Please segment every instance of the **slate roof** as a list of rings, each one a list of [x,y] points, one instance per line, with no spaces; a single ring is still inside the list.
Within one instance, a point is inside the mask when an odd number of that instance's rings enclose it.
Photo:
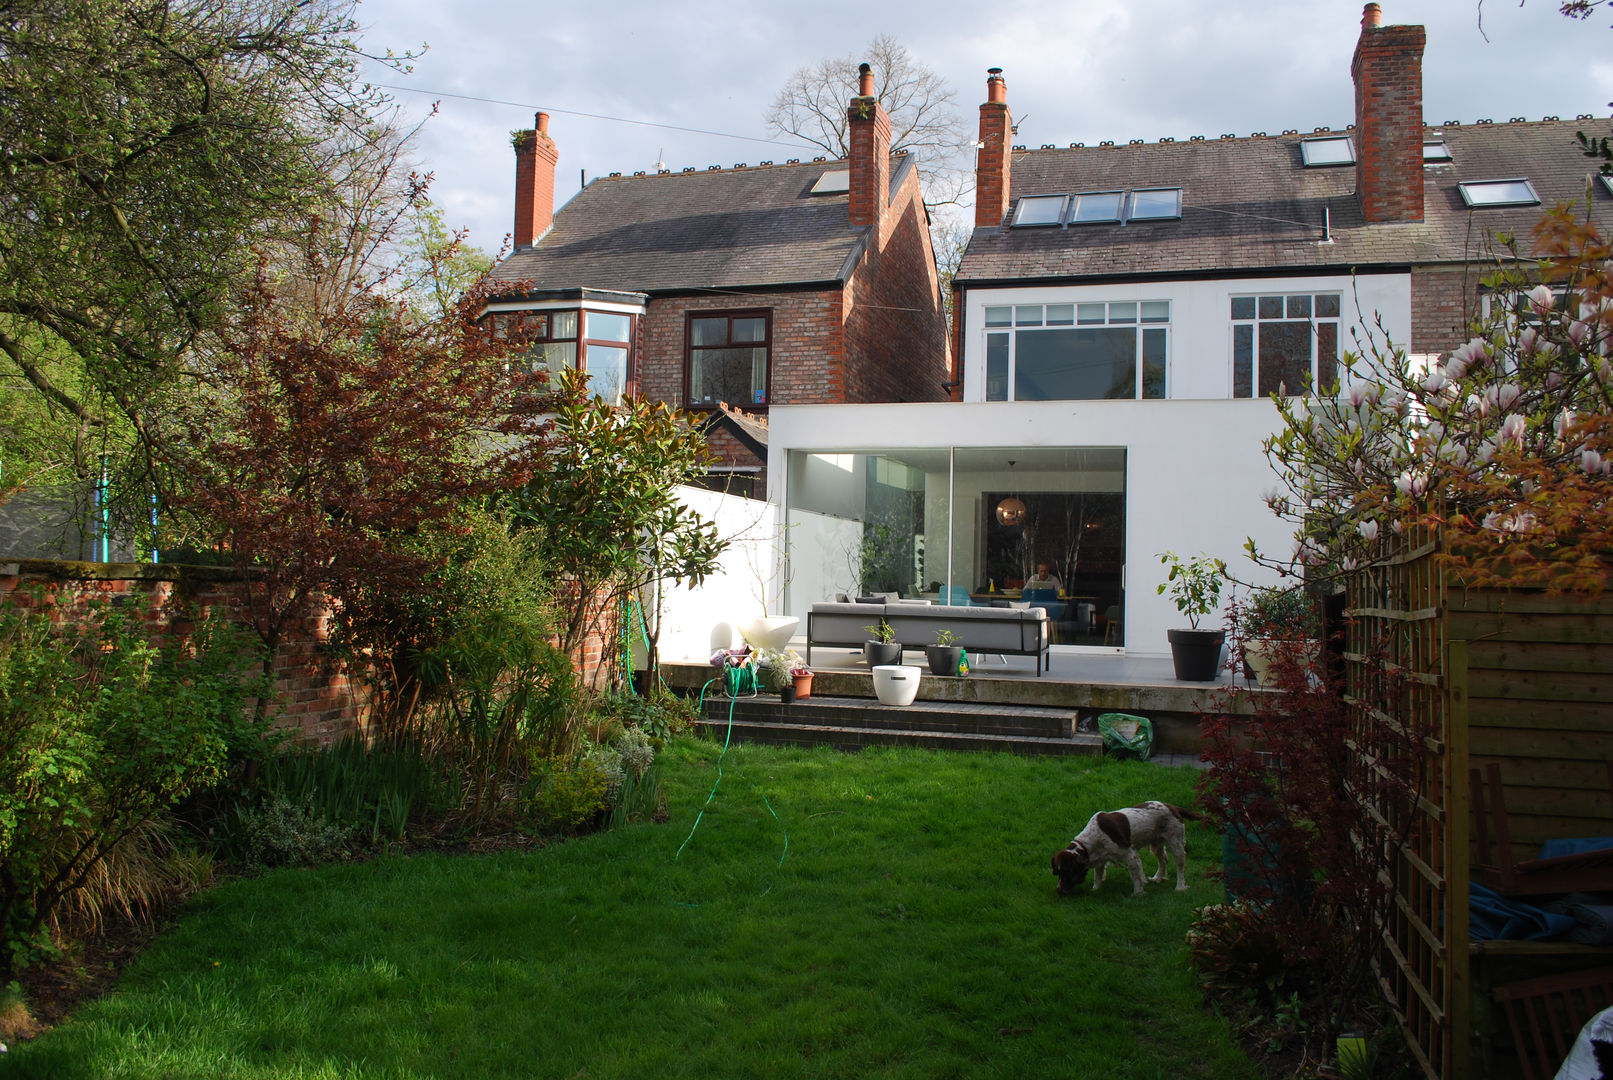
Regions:
[[[848,194],[813,195],[810,190],[824,173],[849,168],[846,160],[696,172],[595,178],[556,213],[552,229],[531,247],[515,251],[491,273],[493,282],[527,282],[530,291],[588,288],[653,293],[719,288],[770,287],[843,281],[855,265],[870,229],[849,225]],[[904,154],[892,159],[890,192],[896,191],[912,161]]]
[[[1152,276],[1205,276],[1273,269],[1300,272],[1464,261],[1477,253],[1486,233],[1510,231],[1525,245],[1542,210],[1563,201],[1584,200],[1587,180],[1598,164],[1582,155],[1574,133],[1606,134],[1606,119],[1430,126],[1424,141],[1445,141],[1454,161],[1424,167],[1425,219],[1422,223],[1365,224],[1355,194],[1355,166],[1303,167],[1298,144],[1304,139],[1352,131],[1013,152],[1009,214],[1001,226],[976,228],[955,278],[960,285],[1059,279],[1121,279]],[[1021,196],[1173,186],[1182,187],[1182,220],[1035,228],[1006,227]],[[1542,205],[1469,211],[1457,189],[1458,181],[1520,178],[1531,179]],[[1613,221],[1613,195],[1597,180],[1591,197],[1597,220]],[[1322,243],[1325,211],[1330,211],[1332,243]]]

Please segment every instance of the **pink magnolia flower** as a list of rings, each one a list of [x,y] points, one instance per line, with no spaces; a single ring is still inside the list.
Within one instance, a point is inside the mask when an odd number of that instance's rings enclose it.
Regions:
[[[1419,384],[1424,391],[1429,394],[1436,394],[1447,385],[1446,373],[1437,367],[1430,370],[1423,378]]]
[[[1522,392],[1520,386],[1514,383],[1503,383],[1496,387],[1496,404],[1503,411],[1510,409],[1520,398]]]
[[[1358,531],[1364,540],[1370,543],[1375,542],[1379,535],[1379,522],[1374,519],[1365,519],[1358,523]]]
[[[1555,297],[1550,287],[1540,283],[1526,295],[1530,305],[1536,315],[1542,317],[1550,313],[1554,306]]]
[[[1587,448],[1581,451],[1580,460],[1582,470],[1591,476],[1606,472],[1613,466],[1613,462],[1604,461],[1600,452]]]
[[[1576,320],[1569,325],[1567,332],[1570,341],[1577,347],[1583,347],[1591,332],[1590,326],[1585,322]]]
[[[1524,416],[1515,413],[1510,415],[1504,420],[1500,430],[1500,439],[1521,446],[1527,430],[1527,424]]]
[[[1554,431],[1559,438],[1567,438],[1576,423],[1576,413],[1572,410],[1566,408],[1560,411],[1554,422]]]
[[[1518,347],[1521,353],[1530,353],[1536,351],[1539,341],[1539,335],[1536,329],[1531,326],[1523,329],[1518,336]]]

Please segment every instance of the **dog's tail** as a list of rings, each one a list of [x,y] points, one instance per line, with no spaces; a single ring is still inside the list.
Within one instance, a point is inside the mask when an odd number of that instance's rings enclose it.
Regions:
[[[1166,803],[1165,804],[1172,814],[1179,819],[1190,821],[1199,821],[1203,820],[1203,815],[1189,809]]]

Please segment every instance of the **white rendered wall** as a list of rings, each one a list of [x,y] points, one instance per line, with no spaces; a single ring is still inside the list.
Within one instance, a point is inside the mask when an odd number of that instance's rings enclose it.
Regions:
[[[720,621],[732,624],[741,619],[762,615],[765,595],[770,615],[782,613],[781,582],[777,577],[781,513],[776,505],[702,489],[682,487],[676,489],[677,497],[708,520],[716,521],[719,535],[732,541],[720,559],[720,569],[697,587],[671,586],[664,590],[661,607],[662,629],[658,648],[663,661],[709,657],[711,632]]]
[[[1166,629],[1186,624],[1166,597],[1157,596],[1154,588],[1164,577],[1157,555],[1169,549],[1184,554],[1207,552],[1224,558],[1243,577],[1261,579],[1244,555],[1244,539],[1253,536],[1262,550],[1287,555],[1293,548],[1291,532],[1265,507],[1261,494],[1276,483],[1262,450],[1262,440],[1275,430],[1278,418],[1273,403],[1264,399],[1235,400],[1073,401],[1025,403],[935,403],[775,406],[770,410],[768,502],[785,506],[788,451],[844,452],[935,447],[1121,447],[1127,450],[1126,637],[1129,654],[1167,655]],[[970,495],[956,498],[959,521],[970,522]],[[828,596],[796,596],[792,585],[792,609]]]
[[[1108,301],[1170,300],[1171,314],[1167,377],[1168,397],[1175,399],[1227,399],[1232,393],[1232,340],[1230,300],[1233,295],[1336,292],[1341,293],[1340,352],[1365,352],[1369,332],[1382,345],[1385,330],[1397,348],[1406,348],[1411,337],[1410,274],[1350,275],[1221,279],[1217,280],[1148,282],[1085,286],[972,288],[964,293],[963,400],[985,401],[985,310],[987,306]]]

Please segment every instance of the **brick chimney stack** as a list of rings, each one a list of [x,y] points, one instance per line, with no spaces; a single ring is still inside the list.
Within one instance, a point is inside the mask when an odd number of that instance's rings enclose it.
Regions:
[[[1367,3],[1363,12],[1360,37],[1352,61],[1352,75],[1356,89],[1357,194],[1367,223],[1422,221],[1424,217],[1422,59],[1426,38],[1423,26],[1409,25],[1382,26],[1379,4]]]
[[[848,105],[850,223],[855,226],[875,226],[877,232],[889,201],[891,129],[888,114],[875,96],[873,71],[865,62],[859,66],[859,93]]]
[[[516,249],[531,246],[549,229],[553,218],[555,168],[558,161],[558,150],[547,134],[549,114],[539,111],[535,117],[535,130],[525,130],[517,133],[514,140],[516,160],[513,244]]]
[[[1006,85],[999,67],[988,70],[987,99],[980,107],[979,132],[980,146],[977,150],[975,227],[1000,225],[1008,209],[1011,173],[1012,117],[1006,101]]]

